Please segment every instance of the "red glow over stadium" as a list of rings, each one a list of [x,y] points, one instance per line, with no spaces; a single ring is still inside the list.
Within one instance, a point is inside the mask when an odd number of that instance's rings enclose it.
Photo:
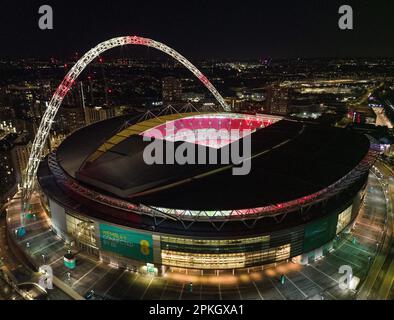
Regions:
[[[207,115],[191,116],[167,122],[147,130],[142,133],[143,136],[158,139],[163,139],[169,141],[184,141],[216,148],[220,148],[246,136],[261,128],[266,127],[281,119],[269,118],[259,115],[227,114],[215,114]]]

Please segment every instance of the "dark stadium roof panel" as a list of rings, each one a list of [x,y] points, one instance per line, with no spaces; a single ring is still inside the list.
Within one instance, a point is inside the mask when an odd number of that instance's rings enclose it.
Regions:
[[[308,123],[282,120],[258,130],[252,134],[252,155],[257,155],[252,160],[250,174],[242,176],[232,175],[232,169],[219,171],[197,179],[193,177],[220,167],[220,165],[148,165],[144,162],[142,154],[146,144],[139,135],[130,136],[90,163],[85,160],[105,141],[114,135],[127,120],[126,116],[97,123],[80,130],[65,140],[57,151],[57,159],[64,170],[82,183],[102,192],[126,199],[134,203],[141,203],[149,206],[190,210],[226,210],[252,208],[290,201],[319,191],[338,181],[358,165],[368,152],[370,145],[369,141],[365,136],[339,128],[324,127]],[[201,150],[208,147],[199,145],[197,149]],[[222,148],[230,148],[231,145]]]

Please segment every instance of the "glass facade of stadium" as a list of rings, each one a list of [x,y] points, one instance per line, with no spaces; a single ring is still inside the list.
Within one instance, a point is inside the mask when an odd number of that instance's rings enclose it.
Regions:
[[[193,269],[202,272],[216,272],[220,270],[232,270],[239,269],[248,270],[278,263],[293,258],[302,264],[326,254],[332,247],[336,237],[350,226],[357,215],[364,193],[363,188],[357,195],[336,209],[312,221],[289,228],[284,227],[279,230],[259,235],[239,237],[234,234],[234,237],[220,237],[220,231],[217,238],[209,238],[160,233],[126,227],[86,216],[62,206],[43,195],[43,200],[49,202],[50,212],[54,229],[57,233],[80,249],[100,257],[103,261],[117,266],[143,272],[155,272],[159,274],[169,268],[183,271]]]

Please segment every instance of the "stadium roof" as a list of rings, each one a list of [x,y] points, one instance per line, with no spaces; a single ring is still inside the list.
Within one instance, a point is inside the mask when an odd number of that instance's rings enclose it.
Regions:
[[[69,175],[97,190],[138,203],[156,207],[197,210],[223,210],[252,208],[286,202],[320,191],[339,180],[357,166],[369,150],[369,140],[364,136],[351,131],[330,127],[324,127],[309,123],[281,120],[252,134],[252,158],[251,172],[244,176],[233,176],[231,170],[217,170],[212,174],[201,175],[224,166],[218,165],[146,165],[141,155],[147,143],[143,141],[142,136],[134,135],[128,137],[90,163],[86,161],[103,143],[119,131],[130,118],[118,117],[86,127],[73,134],[62,143],[57,152],[58,162]],[[196,146],[200,151],[207,146]],[[230,144],[222,148],[232,148]],[[166,144],[173,143],[166,140]]]

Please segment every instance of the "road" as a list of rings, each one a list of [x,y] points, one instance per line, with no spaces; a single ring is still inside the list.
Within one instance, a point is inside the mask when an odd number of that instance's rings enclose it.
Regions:
[[[349,107],[363,107],[367,108],[369,106],[367,105],[369,97],[377,90],[383,87],[384,86],[384,82],[380,82],[379,84],[367,89],[365,93],[358,98],[357,101],[355,101],[349,104]]]
[[[37,277],[37,273],[25,264],[23,257],[17,256],[15,254],[10,248],[7,237],[7,227],[5,218],[5,214],[0,217],[0,253],[1,261],[0,265],[4,273],[13,277],[10,279],[14,284],[18,284],[28,282],[36,282]],[[0,296],[7,300],[18,300],[23,299],[5,280],[3,276],[0,275]],[[70,300],[70,297],[65,294],[59,289],[55,288],[55,289],[48,291],[48,300]]]
[[[390,166],[383,162],[377,162],[375,166],[378,170],[377,175],[379,176],[382,187],[387,190],[386,196],[389,207],[386,226],[387,226],[386,235],[380,251],[364,287],[359,296],[363,299],[377,299],[394,300],[394,243],[394,214],[393,210],[394,198],[394,172]]]

